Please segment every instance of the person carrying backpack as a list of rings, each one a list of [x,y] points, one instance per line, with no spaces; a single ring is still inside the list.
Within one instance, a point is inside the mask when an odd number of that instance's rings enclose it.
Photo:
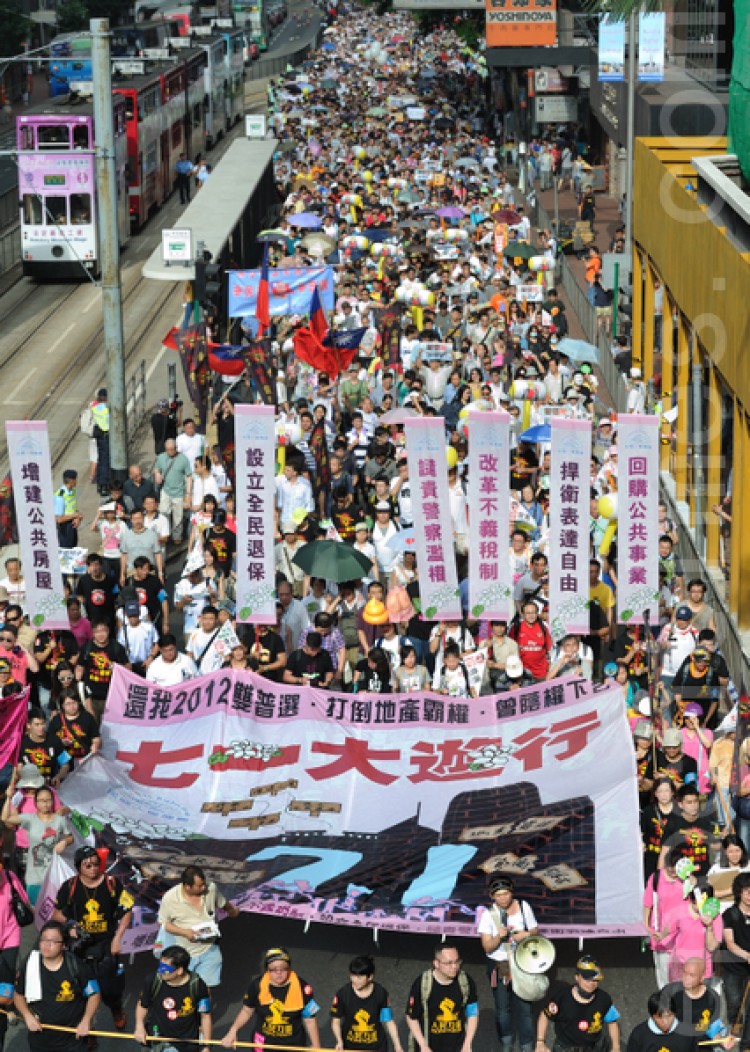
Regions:
[[[81,1048],[80,1040],[88,1036],[94,1016],[101,1000],[98,983],[91,976],[84,962],[67,949],[65,926],[55,921],[47,921],[40,930],[39,949],[31,952],[20,972],[16,986],[15,1005],[29,1032],[28,1043],[32,1052],[74,1052]],[[42,1029],[47,1026],[60,1026],[72,1028],[70,1033]]]
[[[199,975],[190,972],[190,956],[183,947],[171,946],[164,949],[156,972],[148,976],[141,991],[136,1008],[135,1040],[144,1045],[150,1045],[147,1035],[163,1039],[164,1047],[184,1052],[192,1052],[195,1042],[199,1040],[209,1042],[212,1036],[211,1002],[207,985]]]
[[[410,1033],[409,1052],[470,1052],[478,1025],[478,1008],[476,987],[472,979],[461,967],[462,963],[457,945],[449,940],[439,944],[434,951],[432,968],[422,973],[412,984],[406,1011],[406,1021]]]

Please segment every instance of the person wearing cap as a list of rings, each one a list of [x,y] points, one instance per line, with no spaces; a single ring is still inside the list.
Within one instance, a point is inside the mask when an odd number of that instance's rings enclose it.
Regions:
[[[122,1003],[125,986],[124,968],[120,958],[123,937],[132,920],[133,898],[119,879],[105,872],[99,852],[89,844],[77,849],[74,856],[75,875],[64,882],[58,889],[52,918],[61,924],[65,924],[72,937],[78,941],[77,953],[88,965],[98,982],[103,1002],[111,1011],[114,1025],[117,1030],[125,1030],[127,1022]]]
[[[693,758],[684,754],[682,733],[680,727],[668,728],[663,732],[661,749],[657,749],[656,777],[670,777],[676,789],[681,788],[689,778],[697,782],[697,763]]]
[[[205,871],[198,865],[189,865],[182,872],[180,882],[166,892],[162,898],[158,914],[158,920],[162,930],[162,936],[187,952],[190,958],[190,971],[201,977],[213,997],[221,981],[222,955],[218,941],[220,934],[216,918],[217,909],[222,909],[233,919],[239,915],[239,910],[228,901],[213,881],[208,881]]]
[[[630,370],[630,381],[628,384],[628,393],[626,409],[626,413],[643,414],[646,410],[646,402],[647,392],[646,387],[642,380],[642,373],[639,367],[633,366]]]
[[[283,1046],[303,1046],[320,1047],[319,1029],[316,1016],[321,1008],[315,1000],[313,987],[293,970],[291,957],[284,947],[273,947],[266,952],[263,959],[263,972],[252,979],[235,1020],[221,1042],[224,1047],[233,1048],[240,1030],[250,1022],[254,1023],[254,1040],[261,1046],[266,1043]]]
[[[586,1050],[601,1052],[608,1047],[613,1052],[620,1052],[619,1014],[610,995],[598,985],[604,977],[594,957],[584,953],[577,961],[573,985],[565,987],[548,998],[543,1010],[538,1017],[536,1045],[538,1052],[544,1052],[545,1038],[549,1023],[554,1022],[555,1036],[552,1052],[568,1052]]]
[[[110,413],[107,398],[107,392],[106,388],[101,388],[89,406],[93,422],[93,437],[96,442],[97,452],[96,482],[99,494],[103,496],[109,496],[110,472],[110,456],[109,443]]]
[[[141,618],[141,608],[138,600],[126,600],[123,609],[124,618],[118,632],[117,640],[126,651],[132,671],[140,676],[145,676],[149,666],[158,654],[156,628],[150,620]]]
[[[668,690],[671,686],[675,675],[685,660],[694,651],[697,640],[697,632],[692,623],[692,611],[687,604],[680,604],[675,611],[674,622],[670,622],[665,625],[658,636],[657,645],[662,653],[660,682]]]
[[[471,1052],[478,1025],[478,1000],[474,980],[462,969],[462,962],[457,943],[446,940],[436,946],[433,956],[432,968],[416,978],[410,990],[406,1012],[407,1026],[419,1052]]]
[[[56,798],[52,788],[44,784],[39,773],[29,775],[28,766],[24,764],[22,777],[17,780],[13,779],[5,792],[0,819],[7,829],[22,829],[26,832],[28,839],[24,879],[30,901],[35,904],[47,871],[55,853],[60,854],[74,841],[68,820],[63,815],[55,813]],[[16,790],[24,788],[33,779],[36,786],[33,790],[34,810],[29,812],[19,811],[15,805],[23,802],[16,797]]]
[[[67,548],[76,547],[78,543],[78,529],[82,520],[82,516],[77,507],[77,490],[78,472],[72,469],[66,469],[63,473],[63,485],[55,493],[53,510],[57,527],[58,542],[60,547]]]
[[[148,1035],[157,1036],[169,1047],[180,1052],[189,1052],[202,1041],[209,1042],[212,1037],[212,1007],[208,988],[201,976],[190,973],[190,954],[181,946],[168,946],[163,951],[155,972],[149,974],[142,988],[135,1010],[136,1023],[133,1036],[137,1042],[148,1048]],[[200,1052],[208,1052],[209,1045],[204,1045]]]
[[[653,763],[655,756],[653,745],[653,723],[648,719],[638,719],[633,730],[633,737],[638,781],[639,803],[641,811],[650,804],[654,784],[654,774]]]
[[[502,1052],[510,1052],[516,1035],[521,1052],[531,1052],[534,1046],[535,1033],[531,1003],[518,997],[513,990],[509,956],[514,953],[519,941],[538,932],[536,919],[528,903],[515,897],[515,885],[509,877],[497,875],[490,880],[489,895],[492,904],[491,908],[482,912],[477,929],[483,949],[487,957],[489,976],[495,1004],[495,1021]],[[513,1018],[518,1032],[514,1033]]]
[[[711,655],[705,646],[696,646],[692,653],[686,657],[678,669],[672,682],[672,695],[675,707],[673,722],[677,727],[682,725],[684,708],[688,702],[695,702],[701,705],[703,712],[702,724],[712,731],[718,723],[717,713],[721,688],[721,683],[718,669],[712,664]]]
[[[296,554],[307,543],[297,535],[297,525],[291,520],[281,522],[280,528],[281,540],[275,544],[275,567],[277,574],[282,574],[292,587],[294,596],[298,599],[302,599],[305,576],[305,571],[293,561]]]
[[[398,557],[398,551],[388,543],[398,534],[398,529],[393,521],[392,507],[388,499],[375,503],[375,519],[372,529],[372,543],[375,549],[378,570],[380,575],[384,578],[391,572]]]

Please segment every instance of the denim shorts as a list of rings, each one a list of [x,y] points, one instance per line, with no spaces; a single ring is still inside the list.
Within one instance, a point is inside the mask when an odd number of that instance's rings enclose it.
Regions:
[[[190,971],[200,976],[209,988],[218,987],[221,981],[222,955],[218,945],[214,943],[206,952],[190,959]]]

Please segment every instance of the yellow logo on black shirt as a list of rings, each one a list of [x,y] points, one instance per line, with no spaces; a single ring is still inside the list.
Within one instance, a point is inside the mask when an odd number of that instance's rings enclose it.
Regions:
[[[599,1012],[595,1012],[591,1023],[588,1029],[589,1034],[601,1032],[602,1028],[602,1014]]]
[[[84,914],[81,925],[84,930],[89,933],[102,933],[106,931],[107,927],[107,921],[101,911],[101,907],[96,899],[88,899],[85,905]]]
[[[708,1009],[704,1009],[701,1014],[700,1019],[695,1024],[696,1031],[705,1032],[710,1024],[711,1020],[711,1011]]]
[[[430,1029],[432,1034],[459,1033],[462,1029],[462,1021],[456,1010],[456,1002],[447,997],[441,1001],[439,1006],[440,1011],[433,1022]]]
[[[364,1009],[360,1009],[354,1016],[355,1023],[350,1029],[347,1035],[347,1040],[359,1045],[372,1044],[377,1043],[377,1032],[376,1028],[370,1021],[370,1015],[368,1011]]]
[[[67,980],[62,980],[59,990],[55,998],[56,1002],[72,1002],[75,998],[75,993],[71,983]]]
[[[291,1036],[293,1032],[293,1028],[286,1013],[284,1004],[278,1000],[274,1000],[268,1007],[268,1013],[262,1025],[261,1030],[266,1036],[281,1037],[287,1037]]]
[[[182,1004],[178,1012],[178,1017],[184,1017],[192,1015],[194,1013],[195,1009],[191,996],[186,996],[183,1000]]]

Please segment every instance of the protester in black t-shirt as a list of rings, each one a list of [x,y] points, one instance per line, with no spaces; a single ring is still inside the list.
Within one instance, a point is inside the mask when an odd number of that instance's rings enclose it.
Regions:
[[[121,598],[124,602],[126,594],[136,599],[141,607],[145,606],[150,620],[157,625],[162,633],[169,633],[169,607],[167,593],[157,575],[153,572],[154,568],[147,556],[138,556],[133,563],[133,573],[128,579]]]
[[[209,991],[203,979],[190,971],[190,956],[184,948],[177,946],[164,948],[157,971],[148,977],[142,989],[136,1008],[135,1040],[148,1046],[147,1035],[157,1036],[180,1052],[191,1052],[197,1039],[209,1042],[212,1037],[212,1021]]]
[[[45,717],[42,709],[34,708],[30,710],[26,733],[23,738],[18,762],[22,764],[35,764],[46,784],[57,783],[68,773],[70,756],[58,738],[48,731]]]
[[[215,512],[213,526],[206,531],[203,538],[203,543],[206,548],[210,548],[213,553],[217,568],[225,577],[229,577],[232,570],[233,559],[236,551],[236,536],[226,526],[226,511],[220,509]]]
[[[562,1048],[585,1048],[599,1051],[605,1049],[610,1042],[612,1052],[620,1052],[620,1039],[618,1023],[619,1014],[609,994],[598,986],[603,976],[596,961],[588,954],[578,959],[573,985],[555,993],[548,1000],[537,1021],[537,1045],[544,1044],[549,1021],[555,1024],[555,1046]]]
[[[420,1048],[429,1047],[430,1052],[459,1052],[470,1049],[478,1027],[478,1008],[476,988],[472,979],[461,968],[461,959],[456,944],[446,940],[435,948],[432,969],[419,976],[412,984],[406,1010],[406,1022],[412,1037]]]
[[[668,728],[663,732],[662,741],[662,749],[657,749],[655,778],[670,777],[677,791],[688,782],[697,784],[698,771],[696,759],[684,754],[682,732],[677,728]]]
[[[286,654],[283,640],[279,634],[266,625],[258,625],[257,630],[257,638],[250,648],[250,657],[252,665],[264,677],[275,682],[281,682],[284,668],[286,663]]]
[[[106,621],[93,625],[93,639],[83,647],[76,673],[85,684],[88,701],[86,706],[99,724],[101,722],[115,663],[131,669],[127,653],[121,644],[110,638],[110,629]]]
[[[693,957],[683,962],[681,972],[681,981],[668,984],[662,991],[662,996],[666,996],[672,1003],[679,1026],[679,1032],[694,1038],[713,1038],[724,1029],[720,1016],[720,998],[705,982],[705,962],[699,958]]]
[[[315,1000],[312,987],[292,969],[290,956],[282,946],[268,950],[264,958],[264,973],[252,980],[243,1000],[243,1004],[230,1029],[220,1043],[229,1049],[234,1046],[239,1030],[255,1018],[256,1040],[283,1046],[304,1046],[308,1040],[313,1048],[320,1047],[319,1030],[315,1016],[320,1009]]]
[[[31,1052],[76,1052],[80,1047],[80,1040],[88,1035],[94,1015],[100,1003],[99,985],[91,976],[84,963],[65,950],[65,928],[59,923],[51,921],[44,924],[40,933],[38,958],[32,957],[21,969],[16,987],[15,1005],[29,1030],[28,1041]],[[75,1033],[60,1032],[41,1028],[45,1026],[74,1027]]]
[[[714,836],[715,823],[709,815],[700,815],[700,796],[697,786],[693,781],[682,787],[678,793],[680,812],[675,830],[663,839],[662,854],[664,858],[671,848],[679,847],[683,857],[689,858],[694,862],[696,875],[705,876],[710,865],[710,844]]]
[[[110,577],[104,570],[102,556],[92,552],[86,559],[87,572],[79,577],[76,582],[76,595],[84,601],[87,617],[92,623],[96,621],[105,621],[113,625],[115,614],[115,597],[118,590],[118,584],[114,577]]]
[[[697,1052],[695,1038],[688,1033],[683,1032],[679,1025],[675,1012],[675,1006],[671,998],[667,995],[667,988],[659,993],[654,993],[649,997],[648,1006],[649,1019],[637,1025],[632,1032],[627,1044],[626,1052]]]
[[[734,904],[722,914],[722,920],[726,950],[722,957],[722,977],[727,1008],[727,1021],[731,1027],[736,1023],[747,984],[750,980],[750,873],[739,873],[733,883]],[[745,1012],[743,1030],[741,1037],[741,1047],[747,1047],[750,1040],[750,1013]]]
[[[344,1049],[366,1049],[375,1052],[387,1052],[388,1046],[387,1034],[391,1038],[394,1052],[403,1052],[397,1028],[395,1023],[388,993],[382,986],[374,981],[374,962],[370,956],[358,956],[351,961],[349,967],[350,982],[338,990],[334,997],[331,1008],[331,1028],[334,1034],[336,1051],[340,1052]]]
[[[61,710],[52,717],[48,731],[50,736],[57,740],[71,759],[73,766],[92,751],[97,751],[101,744],[101,739],[96,722],[92,716],[83,709],[79,698],[72,696],[63,696],[61,700]]]
[[[720,686],[720,677],[718,668],[712,663],[712,657],[707,648],[703,646],[696,646],[692,653],[686,657],[673,679],[671,688],[678,715],[683,711],[686,704],[692,701],[701,704],[704,714],[703,725],[712,730],[716,729]]]
[[[334,670],[330,654],[322,648],[322,638],[320,633],[316,631],[310,631],[303,646],[289,655],[282,679],[283,683],[319,687],[328,687],[333,678]]]

